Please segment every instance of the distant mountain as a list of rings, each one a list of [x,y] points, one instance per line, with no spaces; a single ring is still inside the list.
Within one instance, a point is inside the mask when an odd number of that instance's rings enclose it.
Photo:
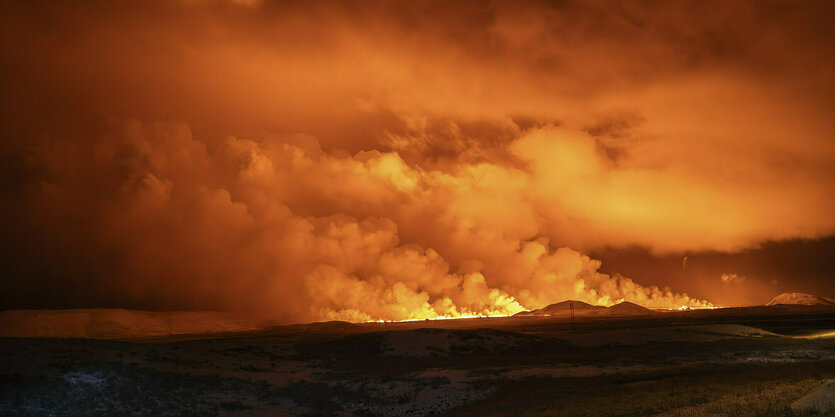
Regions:
[[[161,336],[167,335],[242,331],[262,328],[262,324],[226,313],[218,312],[154,312],[107,308],[101,309],[56,310],[9,310],[0,312],[0,337],[47,337],[70,338],[123,338]]]
[[[649,309],[634,303],[626,301],[620,303],[612,306],[608,308],[609,314],[618,315],[630,315],[649,314],[654,312]]]
[[[653,311],[634,303],[625,301],[609,307],[593,305],[580,301],[569,300],[552,304],[540,309],[517,313],[516,316],[565,316],[570,315],[571,304],[574,304],[574,311],[576,316],[601,315],[636,315],[653,313]]]
[[[769,301],[766,305],[770,306],[777,305],[835,305],[835,299],[817,296],[810,294],[792,292],[794,293],[785,293],[781,294]]]
[[[575,314],[577,314],[581,311],[586,312],[605,309],[607,307],[592,305],[584,302],[571,300],[561,302],[552,304],[538,310],[536,310],[544,314],[570,314],[571,303],[574,305]]]

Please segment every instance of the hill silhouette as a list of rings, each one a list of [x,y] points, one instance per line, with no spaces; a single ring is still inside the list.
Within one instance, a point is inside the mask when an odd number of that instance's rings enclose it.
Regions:
[[[823,297],[805,293],[791,292],[793,293],[783,293],[774,298],[766,304],[767,306],[780,305],[835,305],[835,299]]]
[[[654,312],[647,308],[632,302],[624,301],[612,306],[607,309],[611,314],[618,315],[630,315],[649,314]]]
[[[561,301],[542,308],[524,312],[517,313],[516,316],[557,316],[570,315],[571,307],[572,303],[574,306],[574,313],[578,316],[601,315],[637,315],[654,313],[653,311],[637,304],[631,302],[625,301],[610,307],[592,305],[581,301],[571,300]]]

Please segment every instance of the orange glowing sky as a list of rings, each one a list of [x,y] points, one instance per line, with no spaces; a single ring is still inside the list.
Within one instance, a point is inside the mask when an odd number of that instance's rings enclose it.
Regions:
[[[760,303],[784,289],[833,294],[834,265],[819,260],[835,247],[835,105],[833,9],[829,2],[377,2],[169,1],[101,2],[70,5],[13,1],[0,4],[0,70],[3,76],[0,221],[3,231],[1,308],[105,306],[156,309],[225,309],[251,312],[285,321],[409,319],[456,315],[510,314],[570,298],[604,305],[626,300],[653,307]]]

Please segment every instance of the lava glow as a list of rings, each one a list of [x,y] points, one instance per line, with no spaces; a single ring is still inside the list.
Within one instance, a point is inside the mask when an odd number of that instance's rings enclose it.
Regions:
[[[719,308],[724,308],[722,307],[711,305],[700,305],[698,306],[681,306],[677,308],[663,309],[656,309],[659,310],[684,311],[695,310],[716,309]]]
[[[498,314],[494,315],[471,315],[449,316],[441,316],[430,318],[417,318],[398,320],[371,320],[365,322],[367,323],[389,323],[412,322],[426,321],[445,320],[468,319],[482,319],[491,318],[508,317],[513,316],[506,314]]]

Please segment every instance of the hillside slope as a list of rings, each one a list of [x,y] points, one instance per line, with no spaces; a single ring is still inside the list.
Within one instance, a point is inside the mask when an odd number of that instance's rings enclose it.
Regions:
[[[124,338],[182,334],[250,330],[262,327],[261,324],[219,312],[154,312],[119,309],[82,309],[78,310],[11,310],[0,312],[0,337],[48,337],[71,338]]]
[[[831,298],[822,297],[810,294],[793,292],[794,293],[785,293],[781,294],[769,301],[766,305],[770,306],[777,305],[835,305],[835,300]]]

